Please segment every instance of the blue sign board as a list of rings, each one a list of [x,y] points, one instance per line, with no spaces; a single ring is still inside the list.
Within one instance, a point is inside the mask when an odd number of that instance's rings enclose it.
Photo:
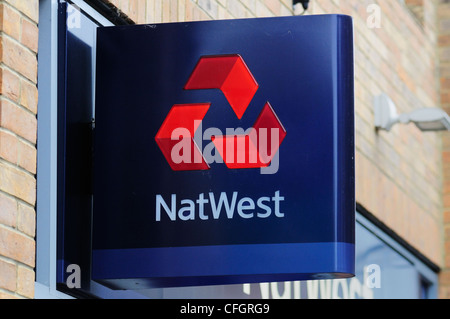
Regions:
[[[94,154],[94,204],[92,258],[92,278],[116,289],[226,284],[349,277],[354,275],[354,145],[353,38],[351,17],[338,15],[250,19],[98,28]]]

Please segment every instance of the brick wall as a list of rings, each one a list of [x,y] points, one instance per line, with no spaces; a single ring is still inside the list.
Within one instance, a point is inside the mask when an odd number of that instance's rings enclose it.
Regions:
[[[0,2],[0,298],[30,298],[34,297],[35,233],[36,174],[37,102],[37,60],[36,56],[38,41],[38,0],[6,0]]]
[[[178,22],[183,21],[193,21],[219,19],[245,18],[271,16],[284,16],[293,14],[292,5],[292,0],[191,0],[110,0],[109,2],[113,4],[135,22],[139,24],[144,23]]]

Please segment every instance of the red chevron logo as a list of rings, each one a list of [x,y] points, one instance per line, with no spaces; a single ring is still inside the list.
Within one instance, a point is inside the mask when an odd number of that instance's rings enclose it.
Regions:
[[[201,151],[198,147],[193,137],[210,106],[208,102],[203,104],[194,104],[174,105],[164,121],[155,138],[158,145],[169,164],[174,171],[193,170],[207,170],[209,167],[202,155]],[[190,152],[190,154],[186,154],[182,157],[173,156],[176,147],[179,142],[178,138],[180,135],[186,138],[190,138],[189,149],[184,148],[183,152]]]
[[[278,118],[268,101],[252,127],[245,134],[229,135],[219,135],[211,137],[212,143],[229,169],[261,168],[269,166],[286,135],[286,131]],[[184,90],[218,89],[223,93],[238,119],[242,118],[250,103],[259,87],[251,72],[240,55],[229,55],[205,56],[200,58],[185,86]],[[202,151],[194,140],[194,136],[210,107],[210,103],[200,103],[198,104],[188,104],[174,105],[167,116],[155,137],[157,143],[168,163],[174,171],[201,170],[209,170],[208,160],[204,158]]]
[[[223,93],[239,119],[241,119],[258,88],[258,85],[243,59],[238,55],[226,55],[222,56],[210,56],[202,57],[199,61],[188,81],[185,86],[185,90],[204,89],[220,89]]]

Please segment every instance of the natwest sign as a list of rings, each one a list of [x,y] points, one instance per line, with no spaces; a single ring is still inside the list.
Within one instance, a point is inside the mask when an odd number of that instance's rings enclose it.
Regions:
[[[114,288],[187,286],[348,277],[354,274],[354,126],[353,103],[353,42],[351,17],[336,15],[322,16],[251,19],[100,28],[98,34],[97,59],[96,121],[94,151],[94,200],[92,274],[93,279]]]
[[[177,195],[172,193],[169,205],[160,194],[156,196],[156,221],[160,221],[165,212],[170,220],[174,221],[179,220],[184,221],[200,219],[201,220],[208,220],[210,217],[214,219],[227,218],[232,219],[236,216],[246,219],[255,218],[269,218],[273,212],[276,217],[282,218],[285,214],[281,212],[280,203],[284,201],[284,197],[280,196],[280,192],[276,191],[273,197],[269,196],[263,196],[255,200],[249,197],[238,198],[238,192],[233,192],[230,199],[225,191],[216,196],[212,191],[208,194],[199,194],[198,199],[183,199],[177,202]],[[211,211],[211,216],[207,215],[205,211]],[[206,208],[205,205],[211,206]]]

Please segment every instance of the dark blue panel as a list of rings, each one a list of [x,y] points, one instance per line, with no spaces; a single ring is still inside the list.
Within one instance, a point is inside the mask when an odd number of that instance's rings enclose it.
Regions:
[[[205,246],[293,244],[312,243],[354,243],[354,128],[353,105],[353,46],[351,17],[331,15],[324,16],[253,19],[102,28],[98,32],[97,59],[96,123],[94,149],[94,212],[93,247],[94,251]],[[172,171],[155,141],[155,136],[174,104],[212,103],[202,123],[203,131],[214,126],[225,133],[227,128],[250,128],[268,100],[288,134],[279,148],[279,167],[275,174],[261,174],[260,169],[229,170],[223,163],[212,163],[207,171]],[[237,117],[220,90],[182,90],[201,55],[240,54],[259,85],[258,90],[241,120]],[[228,218],[223,208],[218,219],[213,217],[211,199],[218,201],[222,194],[231,202],[234,193],[237,201],[246,197],[251,198],[257,207],[250,212],[254,218],[242,218],[235,207],[232,218]],[[177,212],[188,199],[196,204],[195,220],[183,221],[177,216],[174,222],[162,208],[161,219],[157,219],[158,195],[170,210],[172,194],[176,196]],[[259,218],[257,214],[264,215],[265,206],[256,205],[258,198],[270,198],[266,203],[272,212],[268,218]],[[94,268],[113,267],[118,270],[122,265],[110,265],[100,257],[94,261]],[[204,205],[205,221],[198,216],[200,195],[210,202]],[[320,273],[335,273],[335,268],[321,267]],[[154,260],[154,267],[167,267],[161,260]],[[303,271],[298,258],[299,274]],[[278,272],[272,268],[267,275]],[[275,213],[278,199],[279,213]],[[96,279],[105,279],[99,273]]]
[[[79,265],[82,271],[83,285],[89,281],[91,260],[90,256],[91,242],[92,196],[92,131],[91,127],[93,104],[93,77],[93,38],[97,25],[83,15],[79,17],[84,28],[68,28],[66,24],[67,20],[67,3],[59,3],[58,28],[58,177],[58,195],[57,199],[58,215],[58,233],[57,252],[58,260],[64,260],[57,266],[57,283],[65,283],[67,266],[73,263]],[[82,36],[87,34],[91,37]]]
[[[174,286],[185,285],[198,285],[202,279],[209,284],[213,281],[218,284],[225,284],[259,282],[264,275],[267,279],[290,280],[307,279],[314,278],[319,279],[328,278],[324,274],[329,272],[329,278],[345,277],[354,270],[354,245],[345,243],[303,243],[298,244],[202,246],[194,247],[146,248],[135,249],[95,250],[93,254],[94,265],[93,272],[93,278],[102,278],[104,282],[113,286],[115,281],[110,279],[120,278],[127,285],[126,289],[134,289],[136,285],[149,287],[162,284],[169,287],[172,281]],[[299,271],[303,273],[302,277],[299,276]],[[112,265],[104,268],[104,264]]]

